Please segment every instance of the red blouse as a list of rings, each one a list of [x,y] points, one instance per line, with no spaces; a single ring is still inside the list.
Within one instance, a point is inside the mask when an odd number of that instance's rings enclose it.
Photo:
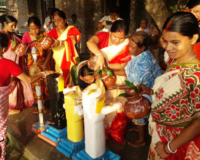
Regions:
[[[0,86],[5,86],[9,85],[9,84],[11,80],[11,75],[15,76],[16,77],[22,73],[22,70],[17,64],[10,60],[3,58],[1,59],[0,60]]]

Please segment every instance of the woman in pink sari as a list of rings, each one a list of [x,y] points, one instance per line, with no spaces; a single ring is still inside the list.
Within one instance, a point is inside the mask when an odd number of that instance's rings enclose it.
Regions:
[[[9,95],[9,105],[10,113],[17,113],[24,108],[26,108],[32,106],[34,102],[33,95],[31,89],[31,85],[23,82],[16,78],[14,78],[11,87]],[[16,42],[16,44],[19,44],[21,41],[13,32],[16,26],[17,22],[17,21],[14,17],[10,16],[5,16],[5,15],[0,17],[0,21],[2,22],[4,27],[3,28],[1,31],[1,32],[6,34],[8,35],[10,40],[12,40]],[[17,64],[19,64],[23,69],[22,64],[22,60],[16,53],[11,50],[11,45],[12,47],[11,41],[10,41],[8,50],[7,50],[3,56],[4,56],[4,58],[11,60]]]
[[[1,154],[0,159],[3,160],[5,159],[5,154],[6,146],[5,142],[6,138],[7,126],[8,115],[9,105],[9,93],[12,86],[9,85],[11,81],[11,75],[21,80],[25,83],[31,83],[41,78],[44,78],[49,75],[55,73],[52,71],[48,71],[42,72],[32,77],[23,72],[22,70],[17,64],[10,60],[3,58],[3,55],[8,48],[9,42],[10,41],[8,36],[5,34],[0,32],[0,142]]]

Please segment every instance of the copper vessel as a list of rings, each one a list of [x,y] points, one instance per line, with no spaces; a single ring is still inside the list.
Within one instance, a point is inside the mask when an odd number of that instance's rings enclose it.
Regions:
[[[138,96],[140,95],[138,93],[137,95],[134,89],[131,89],[126,92],[126,93],[132,95],[131,97],[125,97],[127,100],[124,107],[124,113],[125,113],[127,117],[134,119],[138,119],[143,118],[149,114],[150,113],[151,105],[150,101],[146,98],[142,96]]]
[[[14,49],[14,51],[17,55],[22,56],[24,55],[27,49],[27,45],[22,43],[18,44]]]
[[[92,56],[88,61],[88,63],[87,64],[89,69],[94,71],[95,65],[97,60],[97,56]]]
[[[37,45],[39,46],[37,47],[40,47],[45,50],[49,49],[49,47],[50,49],[54,42],[54,39],[48,36],[42,36],[39,40]]]

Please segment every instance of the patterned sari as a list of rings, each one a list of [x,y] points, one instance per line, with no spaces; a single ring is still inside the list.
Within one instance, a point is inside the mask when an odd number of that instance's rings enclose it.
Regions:
[[[5,154],[6,146],[5,139],[6,141],[7,125],[8,118],[9,104],[9,98],[10,86],[1,86],[0,89],[0,141],[1,155],[0,159],[3,160],[5,159]]]
[[[174,139],[181,134],[181,132],[195,120],[200,118],[200,64],[192,64],[186,63],[184,64],[173,64],[168,66],[166,73],[159,77],[155,80],[155,84],[153,88],[155,94],[152,96],[153,100],[151,115],[149,122],[149,131],[152,137],[149,153],[149,159],[155,160],[160,159],[156,152],[154,148],[156,143],[159,141],[166,143]],[[194,139],[182,147],[178,148],[176,153],[169,156],[165,160],[200,160],[200,135]]]

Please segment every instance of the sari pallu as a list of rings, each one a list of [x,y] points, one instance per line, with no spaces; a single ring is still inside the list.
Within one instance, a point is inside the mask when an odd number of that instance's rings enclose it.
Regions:
[[[9,96],[9,109],[16,110],[21,110],[24,108],[26,108],[32,106],[34,102],[33,96],[31,88],[31,85],[23,82],[16,78],[11,83],[11,88]],[[3,55],[3,57],[12,61],[21,66],[23,69],[25,71],[21,63],[20,65],[19,62],[20,58],[15,52],[11,51],[11,43],[9,44],[9,48]],[[15,41],[18,45],[20,43],[20,39],[18,38],[14,35],[12,38],[12,40],[16,40]],[[18,39],[18,42],[16,42],[17,41]]]
[[[155,84],[153,88],[154,91],[152,108],[151,115],[149,122],[149,131],[152,138],[149,153],[149,159],[155,160],[160,159],[155,150],[155,144],[159,141],[166,143],[174,139],[188,126],[195,120],[200,118],[200,64],[183,64],[179,65],[172,65],[168,66],[166,73],[156,79]],[[177,153],[169,155],[165,160],[200,160],[200,135],[187,144],[177,149]]]
[[[119,110],[113,112],[107,115],[105,115],[105,121],[104,119],[105,124],[105,128],[106,136],[109,140],[111,138],[113,139],[120,144],[124,144],[125,140],[124,134],[125,134],[128,121],[131,121],[126,116],[123,111],[123,109],[119,109]],[[129,52],[128,45],[128,39],[126,39],[123,43],[118,46],[114,46],[114,45],[101,49],[102,52],[109,64],[113,64],[117,63],[121,64],[122,63],[126,63],[131,60],[131,56]],[[106,104],[114,103],[116,102],[120,102],[124,104],[127,100],[123,97],[118,97],[118,95],[125,92],[125,90],[115,89],[113,90],[107,90],[106,93]],[[125,84],[126,76],[120,76],[116,75],[116,81],[115,85],[120,85],[118,86]]]
[[[1,153],[1,157],[0,159],[3,160],[5,159],[5,155],[6,143],[5,144],[7,129],[8,112],[9,110],[9,98],[10,86],[1,86],[0,89],[0,141]]]

